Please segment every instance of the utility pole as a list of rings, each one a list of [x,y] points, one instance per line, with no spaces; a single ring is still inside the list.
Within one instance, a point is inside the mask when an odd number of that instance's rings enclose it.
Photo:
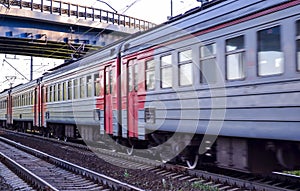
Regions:
[[[30,63],[30,81],[34,80],[33,79],[33,56],[31,56]]]
[[[171,0],[170,5],[171,3],[171,17],[173,17],[173,0]]]

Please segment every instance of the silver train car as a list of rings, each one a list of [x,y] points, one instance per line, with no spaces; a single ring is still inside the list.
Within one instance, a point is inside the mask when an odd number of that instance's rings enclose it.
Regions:
[[[200,164],[207,163],[230,169],[252,172],[267,172],[277,169],[297,169],[300,165],[300,109],[299,105],[300,65],[300,0],[256,0],[252,1],[240,0],[216,0],[172,18],[167,22],[145,32],[136,34],[106,47],[73,63],[65,64],[54,69],[36,81],[13,88],[0,94],[0,125],[20,128],[24,130],[32,128],[48,136],[54,136],[65,140],[71,138],[81,138],[87,141],[105,141],[109,139],[124,146],[129,155],[137,149],[144,149],[165,161],[185,162],[190,169]],[[11,105],[9,100],[23,100],[22,94],[27,95],[29,106],[17,107],[15,101]]]

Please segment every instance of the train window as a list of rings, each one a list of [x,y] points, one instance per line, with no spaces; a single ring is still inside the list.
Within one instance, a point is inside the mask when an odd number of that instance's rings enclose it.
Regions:
[[[85,81],[83,77],[81,78],[80,79],[80,98],[84,98],[85,96],[85,87],[84,89]]]
[[[105,93],[106,95],[110,94],[109,78],[109,71],[106,71],[105,74]]]
[[[300,40],[297,40],[297,57],[298,69],[300,72]]]
[[[21,106],[24,106],[24,95],[22,93],[21,98]]]
[[[45,102],[49,102],[49,87],[46,87],[45,90],[46,91],[45,94],[46,98],[45,96]],[[30,94],[29,92],[29,96],[30,98]],[[29,102],[30,104],[30,101]]]
[[[133,66],[132,65],[128,67],[128,87],[130,93],[133,89]]]
[[[297,68],[299,72],[300,70],[300,20],[298,21],[297,22],[297,32],[296,30],[297,34],[297,40],[296,44],[297,48]]]
[[[49,86],[49,102],[52,102],[53,101],[52,96],[53,95],[52,92],[53,91],[52,86]]]
[[[61,101],[62,99],[61,100],[62,97],[61,84],[58,84],[57,87],[57,93],[58,91],[57,95],[58,93],[57,97],[58,97],[57,101]]]
[[[178,56],[179,64],[179,84],[180,86],[184,86],[191,85],[192,83],[192,50],[187,50],[185,51],[179,52]]]
[[[90,75],[86,77],[87,87],[87,91],[86,89],[87,95],[87,97],[91,97],[92,95],[92,84],[93,84],[92,80],[92,76]]]
[[[280,26],[275,26],[277,27],[274,27],[258,31],[257,42],[258,40],[258,75],[261,76],[265,76],[279,74],[283,73],[284,67],[283,68],[284,60],[284,56],[282,51],[281,50],[281,41]]]
[[[28,97],[27,92],[24,96],[24,105],[27,106],[28,104]]]
[[[206,83],[211,84],[216,82],[216,66],[217,68],[216,61],[216,44],[214,43],[212,44],[211,44],[203,46],[200,47],[200,67],[201,75],[200,79],[201,83]]]
[[[136,64],[134,66],[134,90],[137,91],[138,91],[138,80],[139,74],[138,76],[139,68],[138,66],[140,65]]]
[[[146,90],[154,90],[155,86],[155,61],[153,60],[148,60],[150,61],[146,61],[145,69],[146,68],[145,74],[146,78],[145,84],[146,82]]]
[[[161,88],[168,88],[172,87],[172,56],[170,55],[165,56],[161,57],[161,64],[160,62],[161,68]]]
[[[57,88],[56,84],[54,85],[53,86],[53,100],[54,102],[57,101]]]
[[[31,92],[29,92],[28,95],[28,105],[31,105]]]
[[[68,85],[68,94],[67,99],[70,100],[72,99],[72,81],[70,80],[66,83],[68,83],[67,87]]]
[[[100,94],[100,84],[99,73],[95,74],[94,75],[94,96],[99,96]]]
[[[113,94],[113,77],[114,77],[113,75],[115,70],[114,69],[113,67],[112,69],[108,69],[106,72],[106,94]]]
[[[78,99],[78,79],[74,79],[74,83],[73,81],[74,85],[73,86],[73,90],[74,94],[73,92],[74,96],[74,99]]]
[[[33,94],[34,96],[33,91],[31,91],[31,97],[30,95],[31,99],[31,105],[33,105],[34,101]]]
[[[114,88],[116,75],[116,69],[117,68],[113,67],[110,72],[110,90],[112,95],[116,95],[114,94],[116,93]]]
[[[245,63],[244,59],[245,57],[244,40],[244,36],[240,36],[238,37],[237,37],[226,40],[226,74],[227,80],[231,80],[244,79],[245,77],[245,69],[244,65]]]
[[[26,106],[26,94],[23,94],[22,97],[22,106]]]
[[[67,100],[67,87],[66,86],[67,82],[64,82],[63,85],[63,100]]]
[[[27,94],[23,94],[23,106],[26,106],[27,104]]]
[[[27,104],[27,94],[28,93],[24,94],[24,106],[28,105]]]
[[[30,105],[30,92],[27,92],[27,105]]]

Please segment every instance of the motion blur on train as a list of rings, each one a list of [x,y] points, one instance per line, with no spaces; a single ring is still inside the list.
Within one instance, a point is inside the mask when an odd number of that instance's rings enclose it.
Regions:
[[[275,170],[299,168],[300,162],[300,9],[300,0],[215,0],[177,16],[158,26],[145,32],[135,34],[71,63],[66,63],[50,70],[38,79],[3,91],[0,95],[0,126],[26,132],[36,132],[46,136],[67,140],[72,139],[82,139],[86,141],[107,142],[106,144],[117,143],[126,147],[128,154],[140,150],[146,150],[165,161],[177,163],[186,163],[189,169],[207,163],[220,167],[249,172],[269,172]]]

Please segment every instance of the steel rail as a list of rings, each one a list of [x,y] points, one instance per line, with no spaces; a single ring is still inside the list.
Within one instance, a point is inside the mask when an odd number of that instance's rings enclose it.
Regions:
[[[122,182],[118,180],[99,173],[93,171],[79,166],[77,165],[50,155],[23,145],[10,140],[0,136],[0,140],[13,146],[24,151],[34,155],[39,158],[44,159],[51,163],[68,170],[69,171],[74,172],[88,178],[101,183],[102,184],[111,188],[114,190],[138,191],[143,191],[143,189],[138,188],[132,185]]]
[[[38,189],[41,190],[46,190],[59,191],[59,190],[44,180],[27,169],[22,166],[18,163],[1,152],[0,151],[0,155],[1,161],[13,171],[21,177],[29,182],[31,182],[33,187]]]

